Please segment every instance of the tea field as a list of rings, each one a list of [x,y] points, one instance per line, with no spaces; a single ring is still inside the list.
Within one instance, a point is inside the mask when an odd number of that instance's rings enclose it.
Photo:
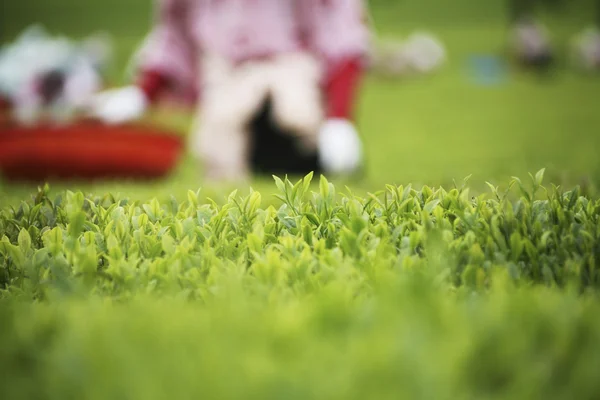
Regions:
[[[1,213],[0,270],[2,327],[0,331],[3,398],[125,398],[129,399],[196,398],[513,398],[593,398],[599,388],[595,375],[600,362],[598,303],[600,232],[600,201],[572,191],[544,187],[542,171],[526,180],[512,180],[508,194],[491,186],[489,194],[473,197],[465,185],[449,190],[389,186],[364,198],[338,189],[322,177],[315,192],[311,190],[310,175],[297,182],[275,179],[277,206],[266,206],[259,191],[243,197],[233,193],[223,205],[199,202],[199,192],[189,191],[185,200],[135,202],[109,197],[86,197],[80,192],[67,192],[52,199],[42,188],[35,199]]]
[[[205,187],[189,154],[169,178],[153,182],[51,182],[46,186],[0,181],[0,399],[400,399],[594,399],[600,391],[600,318],[600,171],[596,149],[600,148],[599,77],[583,76],[562,65],[551,76],[540,77],[508,69],[501,83],[485,86],[475,81],[471,57],[499,53],[505,40],[503,1],[492,0],[484,7],[467,0],[444,2],[436,0],[386,2],[371,1],[379,32],[393,38],[425,26],[447,43],[450,58],[445,68],[433,76],[407,80],[367,76],[360,104],[358,125],[365,142],[368,169],[363,177],[346,181],[333,177],[262,177],[240,187]],[[131,0],[125,6],[116,1],[23,0],[4,4],[0,19],[2,39],[10,38],[31,21],[42,20],[51,30],[77,36],[99,28],[110,29],[118,39],[113,82],[125,82],[121,67],[149,24],[150,2]],[[558,15],[546,15],[562,51],[569,38],[587,23],[591,8],[585,0]],[[186,136],[191,115],[158,110],[151,117]]]

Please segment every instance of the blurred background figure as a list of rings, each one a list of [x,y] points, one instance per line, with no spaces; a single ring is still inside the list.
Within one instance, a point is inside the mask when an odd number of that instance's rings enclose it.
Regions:
[[[558,7],[562,5],[563,0],[508,0],[510,22],[513,27],[512,45],[517,61],[522,65],[539,69],[548,67],[556,61],[556,50],[550,38],[550,30],[540,23],[536,17],[541,6],[547,6]],[[586,70],[600,70],[600,1],[595,0],[595,19],[590,20],[590,26],[577,35],[571,44],[571,61],[576,67]]]
[[[103,84],[102,73],[110,61],[112,45],[109,37],[102,33],[92,35],[81,41],[74,41],[61,36],[51,36],[42,26],[34,25],[27,29],[13,42],[6,44],[0,51],[0,96],[14,111],[13,115],[20,123],[31,124],[47,116],[54,122],[66,122],[75,116],[96,92],[101,89]]]
[[[104,73],[114,91],[103,92],[92,102],[91,113],[113,124],[139,119],[170,127],[184,138],[192,132],[209,132],[207,115],[220,115],[208,105],[222,103],[228,118],[215,117],[212,121],[236,122],[235,127],[210,128],[220,132],[247,132],[252,145],[241,159],[251,172],[286,170],[361,171],[361,185],[414,182],[451,183],[454,178],[477,174],[517,175],[547,167],[583,175],[597,162],[599,117],[596,102],[600,80],[591,74],[574,73],[575,69],[598,71],[598,38],[593,9],[598,0],[562,0],[563,8],[552,10],[548,1],[474,0],[369,0],[369,22],[363,23],[363,14],[348,6],[356,1],[275,1],[268,17],[261,20],[267,0],[180,1],[130,0],[124,8],[120,0],[21,0],[4,2],[0,20],[2,43],[16,44],[22,31],[36,21],[53,33],[60,32],[79,44],[93,31],[109,31],[114,41],[114,67]],[[278,76],[294,73],[296,79],[271,79],[283,87],[294,81],[304,90],[302,96],[320,96],[319,134],[305,135],[275,119],[282,104],[259,94],[269,84],[249,76]],[[520,44],[521,59],[536,64],[536,60],[557,60],[553,76],[566,78],[540,81],[534,76],[509,69],[506,56],[496,50],[508,48],[509,32],[513,34],[511,44]],[[180,188],[198,184],[197,157],[210,169],[219,153],[200,145],[189,152],[173,180]],[[307,49],[293,62],[279,50],[290,40],[288,32],[296,32],[293,48]],[[49,71],[44,85],[31,85],[48,93],[61,86],[61,75]],[[24,66],[16,74],[45,61],[40,57],[17,57],[11,65]],[[267,57],[257,49],[258,38],[265,36],[278,57]],[[247,98],[253,111],[244,117],[230,111]],[[305,10],[277,17],[285,4],[295,3]],[[259,86],[245,98],[243,85],[225,83],[236,81]],[[289,110],[318,114],[300,101]],[[12,78],[4,93],[15,93],[18,86]],[[190,4],[210,5],[210,10],[190,10]],[[289,20],[302,21],[302,30],[290,28]],[[225,140],[214,148],[234,152]],[[189,106],[188,110],[172,107],[174,100]],[[190,129],[195,113],[200,114],[195,127]],[[226,101],[212,101],[219,92]],[[271,21],[285,21],[273,29]],[[336,147],[339,137],[346,147]],[[246,169],[233,164],[232,171]],[[256,174],[261,183],[265,174]]]
[[[167,97],[201,103],[201,115],[193,129],[191,145],[192,151],[203,163],[207,178],[217,180],[244,179],[252,172],[285,173],[306,173],[310,171],[334,173],[351,173],[357,171],[361,163],[361,143],[354,122],[354,106],[369,44],[369,35],[363,2],[359,0],[304,0],[300,1],[258,0],[251,1],[159,0],[155,25],[137,56],[138,74],[136,84],[102,93],[95,99],[92,108],[94,114],[109,123],[119,123],[139,118],[152,105]]]
[[[431,33],[424,31],[416,31],[410,35],[404,40],[383,40],[379,43],[372,43],[370,51],[369,66],[371,71],[387,76],[394,77],[405,77],[432,73],[438,70],[444,65],[447,60],[447,52],[444,45],[440,39]]]

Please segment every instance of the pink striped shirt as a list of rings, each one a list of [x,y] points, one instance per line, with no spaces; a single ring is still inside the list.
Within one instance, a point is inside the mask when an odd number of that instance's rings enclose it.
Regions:
[[[263,57],[273,54],[307,49],[319,56],[327,70],[341,60],[366,56],[370,31],[365,22],[362,0],[158,0],[156,23],[140,53],[140,69],[158,71],[167,76],[180,88],[197,86],[198,60],[203,52],[216,53],[234,62]]]

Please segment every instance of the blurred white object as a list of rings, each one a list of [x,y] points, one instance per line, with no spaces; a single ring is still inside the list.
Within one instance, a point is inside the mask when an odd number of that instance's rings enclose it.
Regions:
[[[98,70],[104,69],[110,61],[112,61],[114,54],[113,55],[114,50],[112,44],[112,40],[109,34],[105,32],[97,32],[89,36],[81,42],[80,47],[83,53],[86,54],[88,59],[93,67]]]
[[[518,61],[526,65],[543,66],[547,65],[552,61],[553,55],[553,49],[551,43],[549,32],[545,26],[539,23],[529,20],[525,20],[517,23],[513,29],[511,42],[513,51]]]
[[[549,41],[546,30],[541,25],[528,22],[529,23],[520,23],[515,26],[514,34],[514,42],[515,46],[519,52],[536,54],[545,51],[549,46]]]
[[[148,106],[148,101],[144,92],[138,86],[132,85],[127,87],[108,90],[95,95],[89,104],[90,112],[91,115],[100,119],[105,123],[114,124],[118,124],[127,122],[141,118],[146,111]]]
[[[410,36],[405,43],[403,51],[410,65],[414,71],[421,73],[428,73],[434,70],[445,62],[446,58],[446,52],[444,47],[440,41],[437,38],[430,34],[422,32],[417,32]]]
[[[399,42],[387,41],[379,45],[375,44],[371,49],[371,53],[369,59],[369,67],[374,70],[387,75],[405,75],[409,73],[410,67],[410,63],[403,53],[403,43]]]
[[[71,72],[67,77],[64,87],[64,92],[63,94],[67,103],[78,109],[83,108],[87,103],[92,95],[102,89],[102,82],[100,77],[89,61],[81,57],[74,61],[71,67]]]
[[[600,68],[600,30],[597,28],[589,28],[584,31],[575,38],[572,45],[572,54],[573,60],[577,67],[586,71],[599,70]]]
[[[350,121],[342,119],[328,119],[322,126],[319,133],[318,142],[320,162],[326,173],[341,174],[349,174],[355,172],[362,162],[362,145],[357,132],[354,126]]]
[[[41,99],[37,94],[34,87],[30,85],[31,86],[25,86],[25,88],[17,93],[12,100],[14,104],[15,112],[15,118],[21,123],[27,125],[34,124],[38,118],[43,105]]]
[[[34,123],[44,111],[48,111],[53,120],[62,121],[74,115],[77,109],[83,106],[90,97],[101,88],[102,81],[100,73],[110,60],[112,44],[108,36],[97,34],[91,36],[80,44],[63,37],[52,37],[39,25],[33,25],[24,31],[14,42],[6,44],[0,51],[0,95],[13,103],[15,110],[15,118],[24,123]],[[50,76],[55,80],[50,93],[44,93],[45,81]]]
[[[285,129],[296,133],[301,144],[307,151],[315,151],[317,146],[316,133],[323,121],[324,115],[321,103],[322,94],[319,85],[322,72],[318,60],[305,54],[283,54],[278,56],[265,72],[269,89],[273,102],[273,111],[274,117],[278,124]]]
[[[446,62],[447,56],[446,50],[442,42],[432,34],[425,32],[420,31],[412,33],[405,41],[386,41],[378,45],[374,45],[371,50],[370,59],[370,67],[377,71],[388,75],[397,76],[405,76],[417,74],[426,74],[431,73],[438,69]]]

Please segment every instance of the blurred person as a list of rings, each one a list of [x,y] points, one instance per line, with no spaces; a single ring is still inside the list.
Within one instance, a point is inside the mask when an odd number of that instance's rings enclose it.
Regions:
[[[191,146],[193,154],[203,162],[207,180],[235,180],[247,178],[252,171],[274,173],[306,173],[310,171],[330,173],[355,173],[361,164],[362,146],[354,121],[354,106],[368,48],[369,35],[363,2],[359,0],[158,0],[155,26],[137,55],[137,79],[135,84],[101,93],[92,104],[93,114],[110,123],[121,123],[139,118],[153,105],[166,98],[176,98],[197,106],[199,115],[192,130]]]
[[[518,62],[524,66],[538,68],[545,68],[553,64],[555,60],[555,51],[550,39],[548,30],[535,17],[537,9],[542,3],[557,6],[561,0],[508,0],[510,22],[513,27],[512,45]],[[590,26],[575,38],[572,45],[573,62],[579,67],[589,70],[600,70],[600,0],[595,0],[595,19]]]
[[[103,34],[95,34],[78,43],[67,38],[50,36],[42,26],[34,25],[24,31],[14,42],[4,45],[0,51],[0,98],[4,108],[10,108],[18,123],[27,124],[35,123],[47,116],[55,122],[68,122],[102,86],[102,73],[111,56],[112,45],[109,38]]]

